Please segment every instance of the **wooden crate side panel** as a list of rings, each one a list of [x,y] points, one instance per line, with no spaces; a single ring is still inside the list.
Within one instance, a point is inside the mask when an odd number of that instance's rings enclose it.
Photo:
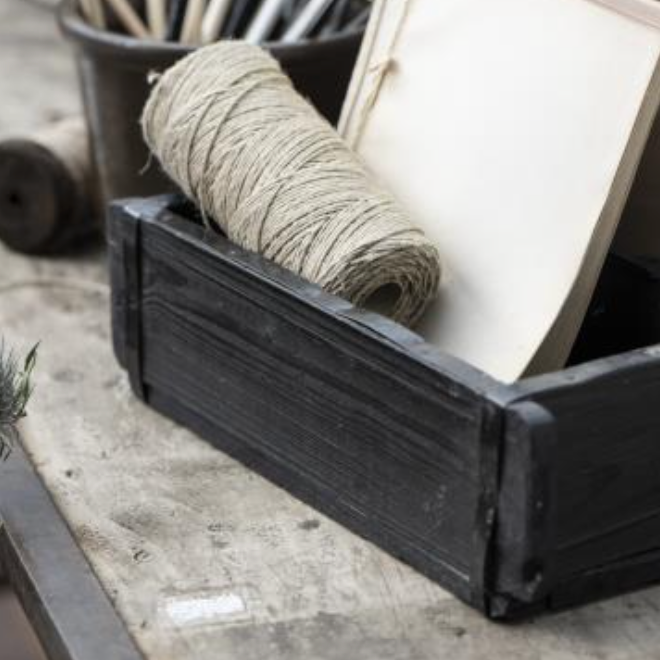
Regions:
[[[645,588],[652,586],[660,581],[660,575],[658,569],[660,562],[660,551],[653,550],[586,571],[574,580],[566,580],[558,584],[552,595],[551,605],[554,610],[563,610],[579,605],[619,595],[623,593]]]
[[[196,430],[220,447],[444,584],[460,597],[481,607],[482,576],[473,577],[488,543],[488,532],[474,527],[479,517],[484,520],[480,447],[484,431],[493,432],[492,412],[482,397],[441,372],[410,359],[401,348],[347,323],[330,311],[321,312],[262,279],[235,266],[230,253],[222,255],[201,249],[195,243],[177,240],[165,226],[147,222],[142,228],[141,303],[142,373],[149,402]]]
[[[554,475],[546,495],[552,515],[546,519],[548,542],[546,553],[551,558],[553,568],[550,600],[553,606],[595,599],[599,592],[612,594],[660,579],[660,564],[646,560],[660,553],[660,349],[651,348],[595,362],[521,384],[522,400],[512,405],[512,412],[521,405],[538,405],[552,419],[554,450],[551,457],[545,456],[546,469]],[[527,431],[536,445],[528,450],[528,469],[534,469],[539,439],[532,429]],[[503,459],[507,463],[508,436]],[[512,420],[510,414],[506,425],[509,430]],[[530,526],[526,535],[534,533]]]

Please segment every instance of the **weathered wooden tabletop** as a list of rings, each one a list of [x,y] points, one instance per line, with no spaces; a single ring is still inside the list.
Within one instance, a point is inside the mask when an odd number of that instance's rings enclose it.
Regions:
[[[134,398],[111,353],[104,255],[100,252],[59,259],[27,259],[0,249],[0,332],[20,349],[41,341],[36,390],[23,436],[26,450],[128,630],[148,660],[387,659],[482,658],[624,660],[660,658],[660,588],[514,626],[490,624],[429,581],[189,434],[147,409]],[[0,0],[0,91],[4,97],[35,105],[53,103],[56,109],[70,104],[71,70],[51,37],[50,16],[25,5],[23,0]],[[18,57],[16,30],[23,30],[36,52],[54,60],[45,72]],[[11,111],[2,106],[0,134],[7,132]],[[26,79],[31,77],[37,87],[26,98]],[[13,42],[3,39],[11,31]]]

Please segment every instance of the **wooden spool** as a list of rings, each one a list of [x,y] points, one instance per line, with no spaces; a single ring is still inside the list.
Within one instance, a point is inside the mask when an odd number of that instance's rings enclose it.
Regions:
[[[77,117],[61,121],[44,130],[22,139],[10,139],[0,143],[0,239],[16,251],[31,254],[55,253],[63,251],[99,230],[94,211],[94,189],[87,128],[82,118]]]

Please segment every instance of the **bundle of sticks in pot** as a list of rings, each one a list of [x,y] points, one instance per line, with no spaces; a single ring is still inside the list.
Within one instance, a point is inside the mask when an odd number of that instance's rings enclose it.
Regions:
[[[153,165],[139,130],[139,118],[150,89],[149,74],[160,73],[198,48],[210,43],[231,40],[259,42],[279,60],[300,93],[311,101],[323,116],[334,124],[338,119],[371,8],[369,0],[236,0],[64,0],[58,11],[62,32],[74,47],[86,117],[91,134],[94,167],[98,177],[102,208],[115,199],[150,196],[176,191],[176,186]]]
[[[369,17],[371,6],[370,0],[145,0],[141,3],[124,0],[77,0],[80,11],[88,23],[98,29],[122,31],[137,39],[177,42],[189,45],[205,45],[221,39],[242,39],[251,43],[274,42],[290,43],[357,31],[365,27]]]

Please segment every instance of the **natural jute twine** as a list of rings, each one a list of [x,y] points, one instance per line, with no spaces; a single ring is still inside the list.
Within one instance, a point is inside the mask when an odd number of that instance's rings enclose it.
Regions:
[[[276,61],[262,49],[240,42],[222,42],[196,51],[172,67],[156,82],[142,117],[144,137],[170,177],[197,203],[205,216],[214,219],[231,240],[276,262],[329,291],[364,307],[387,291],[387,313],[402,323],[414,324],[437,291],[440,277],[439,253],[410,221],[394,199],[379,185],[333,129],[294,89]]]

